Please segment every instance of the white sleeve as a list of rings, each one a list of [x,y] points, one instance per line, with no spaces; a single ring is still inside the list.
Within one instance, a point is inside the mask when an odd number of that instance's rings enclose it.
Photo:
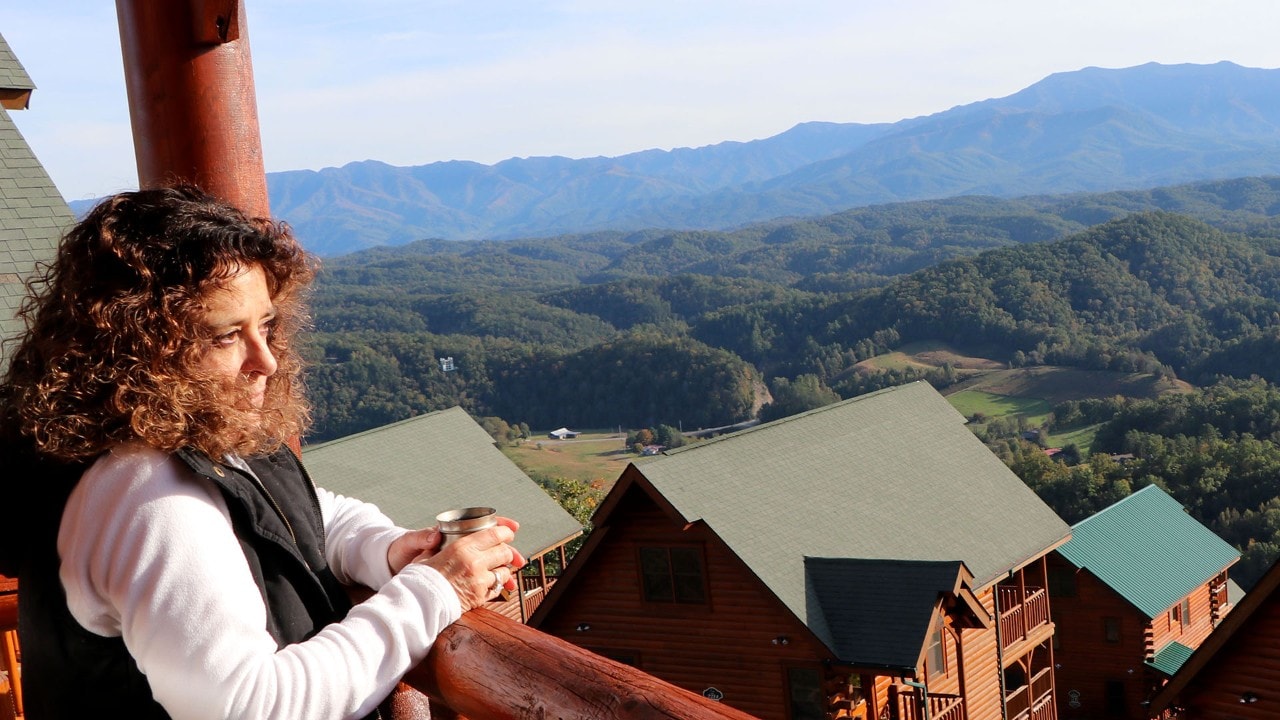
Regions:
[[[407,670],[424,658],[438,632],[460,616],[460,602],[445,578],[427,565],[413,564],[383,584],[375,595],[310,639],[279,649],[266,629],[266,608],[230,524],[228,512],[218,489],[165,454],[130,445],[104,456],[85,474],[68,500],[59,531],[60,572],[72,616],[87,629],[102,636],[121,636],[162,706],[177,720],[213,718],[358,718],[372,711]]]
[[[380,588],[393,577],[387,562],[389,548],[392,542],[407,531],[398,527],[374,505],[317,488],[326,537],[326,559],[338,580],[344,584],[362,585],[374,589]]]

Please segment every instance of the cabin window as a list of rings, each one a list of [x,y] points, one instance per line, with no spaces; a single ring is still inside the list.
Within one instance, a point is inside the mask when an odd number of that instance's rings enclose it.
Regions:
[[[947,672],[946,661],[946,655],[943,637],[944,637],[943,627],[940,617],[935,622],[929,641],[926,656],[927,671],[930,677],[943,675]]]
[[[1189,597],[1183,599],[1181,605],[1181,618],[1183,629],[1191,625],[1192,622]]]
[[[1121,632],[1120,619],[1117,617],[1103,617],[1104,641],[1111,644],[1118,644],[1121,640]]]
[[[1076,593],[1076,574],[1074,568],[1057,566],[1051,566],[1048,570],[1048,589],[1051,597],[1074,597]]]
[[[641,547],[640,552],[640,562],[644,599],[651,602],[702,604],[706,602],[706,592],[701,549],[692,547]]]
[[[826,720],[827,714],[824,705],[824,696],[821,673],[817,668],[792,666],[787,668],[787,679],[790,714],[789,720]]]

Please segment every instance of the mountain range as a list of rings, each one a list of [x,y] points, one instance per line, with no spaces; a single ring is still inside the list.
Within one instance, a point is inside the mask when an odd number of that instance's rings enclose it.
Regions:
[[[1013,196],[1144,188],[1203,180],[1280,174],[1280,69],[1257,69],[1221,62],[1209,65],[1152,63],[1124,69],[1089,68],[1052,75],[1014,95],[967,104],[931,115],[882,124],[809,122],[767,139],[581,159],[550,157],[513,158],[491,165],[457,160],[403,168],[370,159],[336,168],[269,173],[268,186],[273,214],[290,222],[310,249],[325,256],[422,239],[505,239],[610,229],[726,229],[775,218],[816,216],[878,203],[970,195]]]

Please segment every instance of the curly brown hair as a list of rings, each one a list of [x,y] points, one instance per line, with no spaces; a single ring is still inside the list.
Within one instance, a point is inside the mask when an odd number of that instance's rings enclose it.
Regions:
[[[55,261],[30,283],[20,314],[26,324],[0,391],[8,419],[46,456],[65,461],[89,460],[120,442],[139,441],[167,452],[191,446],[217,459],[231,452],[247,455],[270,451],[303,431],[310,415],[301,390],[301,359],[289,341],[305,320],[302,292],[314,276],[312,262],[285,224],[248,216],[191,186],[126,192],[104,199],[62,238]],[[212,341],[202,321],[209,295],[234,276],[254,266],[262,268],[277,315],[268,344],[279,366],[269,379],[261,409],[250,409],[236,399],[237,390],[198,368]]]

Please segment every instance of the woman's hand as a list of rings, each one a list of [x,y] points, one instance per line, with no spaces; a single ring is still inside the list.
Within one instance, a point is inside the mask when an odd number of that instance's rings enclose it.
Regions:
[[[429,556],[438,552],[443,540],[443,536],[436,527],[432,527],[406,532],[393,542],[388,549],[387,560],[392,575],[398,574],[405,566],[424,553]]]
[[[515,590],[518,583],[517,572],[526,562],[520,553],[510,545],[519,526],[514,520],[499,517],[495,526],[457,539],[444,549],[440,549],[441,534],[434,528],[407,533],[395,542],[388,553],[389,564],[395,561],[392,556],[419,547],[419,553],[412,558],[412,562],[422,562],[435,568],[450,582],[458,596],[464,611],[480,606],[497,595],[500,589]]]

